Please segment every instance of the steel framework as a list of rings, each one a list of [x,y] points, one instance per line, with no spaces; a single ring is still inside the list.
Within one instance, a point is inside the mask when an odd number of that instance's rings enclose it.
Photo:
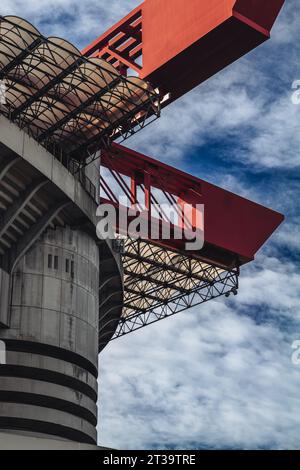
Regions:
[[[162,105],[166,106],[270,38],[271,29],[284,3],[284,0],[218,0],[211,1],[187,0],[144,0],[141,4],[96,39],[81,52],[85,55],[103,58],[119,69],[120,73],[126,74],[133,70],[140,78],[148,80],[159,88],[164,97]]]
[[[142,37],[142,9],[140,5],[132,11],[128,15],[109,30],[88,47],[81,52],[84,54],[92,54],[96,57],[100,57],[110,63],[126,76],[129,70],[131,69],[139,74],[141,72],[142,68],[138,60],[142,55],[143,44]]]
[[[111,149],[103,151],[101,155],[100,188],[101,203],[110,203],[118,210],[125,210],[125,205],[129,208],[133,208],[144,215],[152,226],[157,226],[157,234],[155,239],[149,232],[149,239],[156,242],[159,240],[162,245],[176,249],[183,248],[184,239],[178,239],[172,235],[177,231],[182,231],[184,235],[188,236],[190,232],[196,229],[195,213],[184,213],[184,205],[189,203],[191,207],[201,203],[201,181],[176,169],[119,145],[115,143]],[[162,231],[166,226],[170,226],[170,238],[165,241],[162,236]],[[174,209],[168,212],[170,208]],[[119,230],[120,226],[115,228]]]
[[[124,233],[116,223],[115,230],[119,237],[115,244],[115,249],[122,253],[124,280],[124,297],[120,306],[119,299],[110,308],[122,308],[122,314],[118,326],[105,310],[105,304],[100,307],[104,309],[103,322],[100,326],[100,331],[109,328],[111,336],[115,339],[150,324],[215,298],[237,292],[240,267],[254,259],[256,253],[270,235],[284,219],[282,215],[236,195],[163,163],[114,143],[110,150],[102,152],[101,160],[100,181],[101,190],[100,197],[101,202],[112,206],[118,210],[130,213],[132,208],[143,216],[138,219],[148,226],[159,226],[172,222],[160,207],[161,197],[170,204],[177,206],[179,213],[178,222],[194,232],[195,224],[194,215],[190,213],[188,219],[181,217],[181,208],[186,202],[196,210],[199,203],[205,206],[203,225],[204,245],[201,250],[186,251],[186,241],[184,237],[176,239],[171,230],[169,238],[153,237],[151,229],[146,236],[132,237],[130,231],[130,217]],[[102,299],[107,298],[107,292],[103,291]],[[174,223],[173,229],[178,228]]]
[[[136,77],[125,77],[109,63],[99,58],[89,59],[81,55],[80,51],[70,43],[60,38],[46,38],[33,26],[20,17],[0,17],[0,80],[5,80],[6,94],[6,103],[2,104],[0,111],[22,128],[26,129],[35,139],[56,155],[68,155],[69,158],[81,161],[92,155],[101,148],[106,148],[116,139],[124,140],[145,126],[152,119],[156,119],[160,114],[160,100],[159,93],[153,89],[149,83]]]
[[[128,238],[124,240],[123,260],[124,278],[124,305],[122,315],[116,331],[112,339],[118,338],[151,324],[223,295],[237,294],[239,285],[238,281],[239,273],[239,268],[235,267],[229,270],[225,270],[204,262],[197,257],[164,248],[144,240],[136,240]]]

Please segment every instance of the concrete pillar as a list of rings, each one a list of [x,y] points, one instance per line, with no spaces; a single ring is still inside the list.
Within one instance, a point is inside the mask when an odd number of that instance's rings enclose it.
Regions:
[[[6,343],[6,365],[0,366],[0,430],[21,433],[33,436],[55,437],[90,444],[96,444],[97,405],[98,331],[99,250],[96,242],[85,232],[68,228],[56,228],[55,230],[49,229],[41,239],[35,243],[18,264],[12,276],[12,295],[10,311],[10,329],[0,329],[0,339]]]
[[[0,269],[0,328],[3,327],[7,327],[9,323],[9,305],[10,297],[9,299],[10,283],[10,275],[6,272],[4,270]]]
[[[84,168],[84,173],[94,186],[95,188],[96,198],[96,202],[99,203],[100,191],[100,155],[96,158]]]

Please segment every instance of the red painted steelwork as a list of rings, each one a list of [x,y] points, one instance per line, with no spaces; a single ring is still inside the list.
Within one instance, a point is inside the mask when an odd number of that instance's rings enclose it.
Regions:
[[[142,11],[141,6],[136,8],[125,17],[98,38],[94,41],[82,51],[83,55],[91,56],[91,55],[103,58],[126,73],[127,69],[130,68],[139,72],[141,71],[141,67],[135,60],[142,55]]]
[[[131,67],[140,77],[150,81],[153,85],[159,87],[163,93],[171,93],[170,98],[165,105],[186,93],[259,45],[269,38],[271,29],[285,1],[283,0],[163,0],[145,0],[141,5],[83,50],[83,54],[101,56],[125,72]],[[142,58],[142,65],[136,61]]]
[[[164,102],[164,106],[189,91],[268,39],[273,25],[284,3],[284,0],[146,0],[84,50],[83,54],[101,57],[107,60],[127,75],[131,68],[140,76],[159,88],[163,94],[170,93],[170,98]],[[237,261],[241,264],[252,260],[259,249],[283,220],[282,215],[180,171],[118,145],[114,145],[112,154],[103,154],[102,164],[114,172],[114,177],[123,190],[128,193],[132,205],[137,200],[137,188],[143,187],[145,204],[150,210],[153,203],[153,188],[161,189],[171,199],[175,197],[180,205],[186,202],[205,204],[205,246],[200,255],[211,261],[228,266]],[[183,249],[178,240],[171,240],[168,244],[177,249]],[[131,179],[130,184],[126,187],[122,175]],[[110,194],[109,198],[115,205],[114,195]]]
[[[137,186],[145,184],[145,176],[148,181],[147,186],[150,193],[155,188],[165,192],[175,198],[178,202],[183,201],[193,204],[205,204],[205,245],[203,250],[197,254],[204,259],[225,266],[231,266],[236,262],[240,265],[253,260],[257,252],[276,229],[284,221],[284,216],[279,213],[248,200],[193,176],[187,174],[170,166],[117,144],[114,145],[111,151],[102,155],[102,166],[109,168],[116,173],[117,178],[123,178],[124,184],[124,176],[131,179],[128,191],[131,195],[131,202],[136,203]],[[163,241],[159,244],[178,249],[183,249],[182,242],[174,239],[167,242]],[[147,200],[149,207],[153,202],[148,196]],[[112,197],[108,199],[115,204]]]

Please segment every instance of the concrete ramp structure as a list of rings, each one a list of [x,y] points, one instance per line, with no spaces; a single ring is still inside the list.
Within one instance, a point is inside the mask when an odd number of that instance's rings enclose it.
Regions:
[[[99,159],[86,169],[81,181],[73,176],[61,163],[24,132],[0,115],[0,191],[1,217],[0,221],[1,283],[0,339],[6,344],[6,364],[0,366],[0,428],[25,435],[56,437],[96,445],[97,402],[98,390],[98,323],[111,307],[110,317],[117,326],[122,309],[122,274],[119,255],[115,253],[108,241],[101,243],[96,235],[96,218]],[[103,278],[112,280],[107,283],[106,295],[109,300],[103,307],[99,316],[99,299],[100,273]],[[88,189],[82,182],[88,182]]]

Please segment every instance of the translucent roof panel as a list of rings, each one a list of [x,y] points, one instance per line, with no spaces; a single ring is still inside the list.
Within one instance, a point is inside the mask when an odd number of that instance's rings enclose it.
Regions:
[[[44,38],[34,26],[22,19],[14,16],[0,17],[0,80],[4,81],[6,92],[5,103],[1,105],[0,112],[16,123],[46,147],[56,146],[64,153],[75,159],[83,160],[102,147],[109,145],[111,141],[127,137],[146,125],[149,119],[158,117],[160,112],[159,94],[146,82],[135,77],[125,77],[113,66],[100,58],[85,58],[76,47],[64,39],[53,37]]]

